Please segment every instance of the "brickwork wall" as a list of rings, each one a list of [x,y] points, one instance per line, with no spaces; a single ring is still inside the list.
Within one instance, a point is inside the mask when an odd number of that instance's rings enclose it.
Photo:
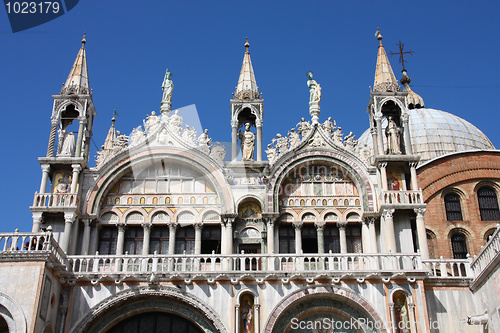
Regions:
[[[476,191],[484,184],[494,188],[497,193],[497,197],[500,201],[500,151],[478,151],[474,152],[467,152],[445,156],[428,164],[418,168],[417,172],[419,184],[423,191],[424,200],[427,204],[427,210],[425,214],[426,229],[435,233],[436,238],[429,241],[430,252],[432,257],[437,258],[441,256],[445,258],[453,258],[451,239],[453,232],[459,229],[467,236],[467,247],[470,255],[475,256],[486,242],[485,237],[500,221],[481,221],[480,213]],[[450,191],[459,194],[463,221],[447,221],[444,198]]]

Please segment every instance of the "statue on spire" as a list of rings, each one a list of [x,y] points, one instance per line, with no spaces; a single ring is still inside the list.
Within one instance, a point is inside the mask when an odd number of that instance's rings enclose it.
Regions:
[[[315,103],[319,104],[321,99],[321,86],[314,80],[313,79],[313,73],[311,71],[307,72],[308,79],[307,84],[310,90],[310,103]]]
[[[170,79],[172,75],[172,74],[167,68],[164,78],[162,86],[163,93],[161,105],[161,113],[163,114],[167,114],[167,116],[169,116],[171,112],[171,102],[173,87],[173,81]]]

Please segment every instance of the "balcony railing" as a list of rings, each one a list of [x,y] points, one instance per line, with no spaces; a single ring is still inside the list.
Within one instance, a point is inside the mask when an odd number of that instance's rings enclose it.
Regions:
[[[50,208],[73,207],[77,207],[79,202],[78,194],[74,193],[46,193],[38,194],[40,193],[35,193],[34,199],[32,207],[41,208]]]
[[[405,190],[393,191],[386,191],[382,190],[380,196],[380,203],[383,204],[395,205],[402,204],[400,205],[419,204],[423,204],[422,190],[414,191]]]
[[[483,283],[481,282],[488,273],[494,268],[495,264],[500,262],[500,224],[498,224],[496,230],[491,237],[487,243],[475,257],[471,264],[471,268],[474,273],[476,279],[474,282],[473,287],[478,284]]]
[[[474,274],[471,269],[470,260],[468,259],[443,259],[441,256],[441,259],[431,259],[421,260],[424,267],[428,269],[430,278],[449,279],[474,279]]]

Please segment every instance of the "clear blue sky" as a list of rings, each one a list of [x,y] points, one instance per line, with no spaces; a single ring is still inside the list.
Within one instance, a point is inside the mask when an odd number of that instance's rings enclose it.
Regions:
[[[98,147],[103,143],[114,108],[118,111],[117,128],[125,133],[142,124],[142,119],[153,110],[158,112],[162,94],[161,85],[166,67],[171,70],[174,83],[173,108],[195,104],[203,127],[208,128],[214,141],[230,141],[231,132],[229,99],[236,85],[244,52],[244,37],[248,36],[256,78],[264,99],[264,144],[269,143],[276,133],[286,133],[303,117],[308,117],[308,93],[306,72],[311,70],[323,89],[320,122],[332,115],[346,135],[351,130],[358,138],[368,126],[367,108],[370,87],[373,83],[378,42],[374,35],[379,25],[387,51],[396,51],[399,39],[415,52],[406,65],[413,89],[423,97],[427,107],[448,111],[471,122],[485,133],[496,147],[500,147],[498,101],[500,94],[500,36],[500,1],[186,1],[82,1],[70,12],[46,24],[15,34],[11,32],[5,10],[0,9],[0,85],[2,181],[0,231],[31,231],[32,219],[29,207],[40,184],[41,172],[37,157],[45,155],[49,136],[52,94],[58,94],[76,57],[83,32],[87,32],[87,51],[90,82],[98,115],[95,121],[93,140]],[[396,56],[391,61],[396,77],[401,78],[401,67]]]

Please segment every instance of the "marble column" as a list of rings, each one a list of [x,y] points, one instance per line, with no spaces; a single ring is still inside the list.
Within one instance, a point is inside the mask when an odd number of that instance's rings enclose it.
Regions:
[[[170,222],[169,227],[169,245],[168,254],[171,255],[175,254],[175,248],[176,230],[179,224],[176,222]]]
[[[64,213],[65,223],[65,225],[62,240],[60,245],[62,250],[66,253],[68,253],[69,248],[72,229],[72,227],[76,217],[74,213]]]
[[[203,224],[202,222],[196,222],[195,224],[194,222],[195,236],[195,243],[194,254],[201,254],[201,245],[202,239],[201,241]]]
[[[147,222],[141,224],[141,225],[143,228],[143,244],[142,255],[146,256],[147,255],[149,254],[150,242],[150,236],[152,224]]]
[[[59,123],[58,119],[51,118],[51,128],[49,140],[46,157],[53,157],[54,153],[55,140],[57,132],[57,128]]]
[[[384,238],[385,248],[386,252],[396,253],[396,243],[394,226],[393,215],[395,211],[395,209],[384,209],[382,213],[384,220],[383,228],[385,237]]]
[[[324,242],[324,233],[325,221],[316,221],[315,224],[317,235],[317,241],[318,253],[321,254],[325,253]]]
[[[39,192],[40,194],[46,193],[46,190],[49,176],[50,166],[49,164],[43,164],[41,165],[42,173],[42,178],[40,187]]]
[[[75,157],[81,157],[81,153],[82,147],[83,137],[85,129],[85,126],[87,122],[87,120],[85,117],[81,116],[82,117],[78,117],[79,123],[79,128],[76,145],[75,152]]]
[[[375,127],[371,127],[370,130],[370,131],[372,138],[372,143],[377,143],[377,144],[373,144],[374,154],[375,156],[380,154],[378,152],[378,142],[377,129]]]
[[[227,250],[228,253],[226,254],[233,254],[233,242],[234,244],[233,236],[234,238],[233,231],[233,226],[234,218],[230,217],[231,218],[227,218],[226,224]]]
[[[82,243],[82,254],[84,255],[88,255],[89,253],[90,240],[91,224],[91,220],[89,219],[82,219],[82,222],[84,226],[84,229]]]
[[[404,142],[406,153],[406,154],[410,155],[414,154],[413,153],[410,136],[409,125],[409,114],[404,114],[402,115],[403,125],[403,132]]]
[[[375,117],[375,118],[377,129],[377,142],[378,154],[380,155],[384,155],[385,153],[383,143],[382,121],[382,117],[380,116]]]
[[[410,169],[411,182],[412,190],[414,191],[418,191],[418,181],[416,169],[418,162],[411,162],[409,163]]]
[[[347,246],[346,231],[347,221],[340,221],[336,223],[339,230],[340,246],[340,252],[343,253],[347,253]]]
[[[378,253],[377,244],[376,233],[375,222],[375,218],[370,218],[368,222],[369,233],[370,249],[372,253]]]
[[[224,223],[222,222],[220,223],[221,227],[221,254],[228,254],[227,249],[227,244],[226,227]]]
[[[429,252],[427,240],[427,236],[426,232],[425,225],[424,215],[426,211],[426,208],[416,208],[414,210],[417,215],[416,218],[416,225],[418,238],[418,242],[422,260],[423,259],[429,259]]]
[[[256,156],[257,154],[256,159],[258,161],[262,161],[262,120],[258,119],[256,119],[256,145],[257,147]]]
[[[267,221],[267,244],[268,254],[272,254],[275,253],[274,240],[274,218],[268,218]]]
[[[76,193],[78,184],[79,174],[82,169],[81,165],[77,164],[72,164],[73,173],[72,177],[71,188],[70,193]]]
[[[123,255],[124,253],[124,248],[125,232],[126,224],[122,222],[121,222],[117,224],[118,232],[117,240],[116,255]]]
[[[238,132],[237,134],[238,126],[238,122],[237,120],[233,120],[231,121],[232,131],[232,142],[231,159],[232,161],[236,161],[237,160],[238,150]]]
[[[361,220],[361,233],[362,241],[363,253],[369,253],[371,252],[371,248],[369,238],[369,229],[368,222],[367,220],[363,220],[362,222]]]
[[[239,332],[238,333],[241,331],[240,316],[240,304],[238,303],[236,303],[235,308],[235,332]]]
[[[255,330],[255,333],[260,333],[260,304],[254,303],[255,315],[255,322],[254,326]]]
[[[33,212],[32,215],[33,221],[32,232],[39,232],[42,222],[42,212]]]
[[[294,221],[292,224],[295,230],[295,238],[296,254],[302,254],[302,246],[301,229],[303,225],[303,222],[301,221]]]
[[[387,177],[386,166],[387,168],[387,162],[380,162],[379,164],[380,176],[381,174],[382,189],[386,191],[388,190]]]

